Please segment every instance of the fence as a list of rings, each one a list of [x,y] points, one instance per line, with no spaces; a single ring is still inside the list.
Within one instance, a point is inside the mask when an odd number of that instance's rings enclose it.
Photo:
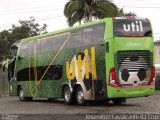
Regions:
[[[8,80],[7,73],[5,73],[1,71],[0,72],[0,96],[8,95],[9,91],[8,87],[9,88]]]

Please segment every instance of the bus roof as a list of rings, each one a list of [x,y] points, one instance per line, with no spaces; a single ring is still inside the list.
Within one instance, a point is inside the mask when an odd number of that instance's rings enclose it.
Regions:
[[[60,30],[56,31],[43,34],[31,37],[27,38],[25,38],[19,41],[25,42],[28,41],[32,41],[32,40],[46,37],[58,34],[69,31],[79,28],[80,28],[92,25],[104,22],[107,18],[103,19],[102,19],[95,21],[94,21],[80,25],[72,27],[67,28]]]
[[[58,34],[69,31],[79,28],[80,28],[92,25],[100,23],[105,22],[106,19],[145,19],[149,20],[147,18],[143,18],[132,16],[127,16],[125,17],[114,17],[110,18],[100,19],[96,21],[89,22],[84,24],[72,27],[69,27],[64,29],[51,32],[42,34],[40,35],[35,36],[26,38],[20,40],[18,40],[23,42],[30,41],[37,39],[46,37]]]

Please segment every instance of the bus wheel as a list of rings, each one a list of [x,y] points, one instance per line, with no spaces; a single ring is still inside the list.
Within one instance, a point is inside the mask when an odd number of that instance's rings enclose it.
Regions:
[[[126,99],[124,98],[122,99],[112,99],[113,103],[118,105],[119,104],[125,104],[126,103]]]
[[[70,92],[70,88],[67,86],[66,86],[63,91],[63,95],[65,104],[71,104],[72,102],[72,93]]]
[[[86,102],[84,98],[84,93],[81,86],[80,85],[77,89],[76,94],[76,100],[79,105],[85,105]]]
[[[32,99],[32,97],[24,97],[24,93],[22,87],[20,87],[18,91],[19,100],[22,101],[31,101]]]
[[[18,91],[19,100],[22,101],[26,100],[25,99],[24,94],[21,86]]]
[[[48,98],[49,101],[54,101],[54,98]]]

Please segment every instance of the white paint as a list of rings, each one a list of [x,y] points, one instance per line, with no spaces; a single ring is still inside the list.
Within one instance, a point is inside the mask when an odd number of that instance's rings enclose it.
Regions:
[[[127,43],[127,46],[141,46],[141,43],[136,42],[134,43]]]
[[[129,24],[123,24],[123,30],[127,32],[143,32],[143,26],[142,21],[134,21],[136,22],[132,22]]]

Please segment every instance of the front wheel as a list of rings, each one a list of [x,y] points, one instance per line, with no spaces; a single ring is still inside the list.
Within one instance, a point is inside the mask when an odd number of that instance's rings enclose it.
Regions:
[[[24,97],[24,93],[22,87],[20,87],[18,91],[19,100],[22,101],[31,101],[32,99],[32,97]]]
[[[81,86],[80,85],[77,89],[76,94],[76,100],[79,105],[85,105],[86,102],[84,97],[84,93]]]

